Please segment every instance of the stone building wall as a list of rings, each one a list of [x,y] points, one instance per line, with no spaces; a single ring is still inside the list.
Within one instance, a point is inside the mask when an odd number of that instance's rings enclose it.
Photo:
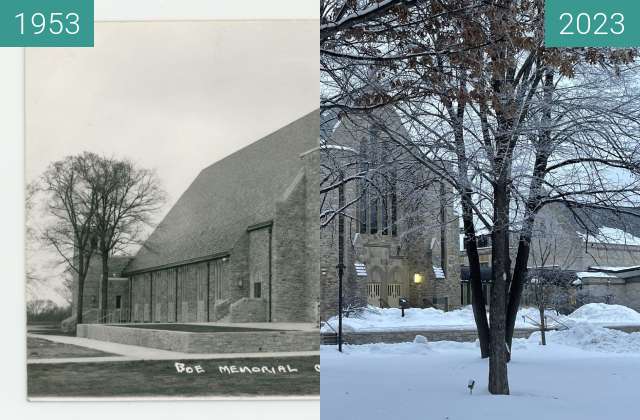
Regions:
[[[113,277],[109,279],[108,296],[108,306],[110,309],[109,322],[125,322],[129,320],[129,278],[113,278]],[[117,308],[117,304],[118,296],[120,301],[120,308]]]
[[[268,322],[266,315],[268,310],[266,299],[258,298],[243,298],[231,304],[229,312],[230,316],[230,322]]]
[[[306,286],[308,290],[306,295],[307,299],[305,305],[307,308],[307,315],[304,319],[313,321],[319,324],[320,316],[319,310],[320,298],[320,231],[318,210],[320,207],[320,153],[319,148],[304,154],[300,157],[303,161],[305,176],[305,234],[304,232],[306,253],[305,264],[305,270]]]
[[[384,132],[369,124],[366,119],[356,115],[344,118],[332,128],[324,128],[325,142],[321,151],[324,177],[344,171],[347,179],[368,168],[374,160],[379,166],[366,176],[376,177],[379,173],[385,180],[377,179],[383,184],[366,187],[358,179],[347,182],[345,189],[345,203],[354,203],[346,209],[345,236],[351,240],[345,244],[346,273],[343,283],[345,306],[361,306],[367,304],[368,284],[379,285],[379,300],[382,305],[397,305],[398,297],[407,297],[413,306],[431,305],[434,299],[445,303],[442,308],[460,305],[458,238],[458,223],[453,211],[451,196],[446,196],[446,262],[440,258],[441,216],[440,184],[436,177],[419,165],[409,171],[404,161],[401,175],[397,174],[395,164],[387,162],[398,150]],[[322,294],[321,309],[323,320],[337,313],[338,282],[336,273],[338,228],[337,217],[321,231]],[[322,212],[338,209],[338,192],[336,188],[322,197]],[[387,110],[382,110],[387,116],[389,130],[403,131],[398,115]],[[355,276],[354,262],[365,263],[367,278]],[[446,279],[435,279],[433,265],[443,267],[448,274]],[[413,284],[414,273],[421,273],[425,281],[420,284]],[[415,189],[417,184],[432,186],[420,191]],[[392,298],[389,294],[390,290],[395,293]],[[410,174],[411,179],[404,179]]]
[[[552,256],[545,261],[545,265],[558,265],[563,269],[581,271],[585,271],[591,266],[603,266],[626,267],[640,265],[640,246],[632,245],[608,244],[592,243],[593,237],[585,246],[585,237],[577,232],[582,230],[578,225],[572,213],[560,204],[552,204],[544,207],[538,215],[533,233],[534,238],[541,238],[542,245],[538,245],[534,242],[530,259],[530,266],[541,263],[541,258],[536,258],[545,248],[553,251]]]
[[[640,281],[637,280],[627,281],[620,279],[604,279],[593,279],[583,280],[583,285],[578,289],[577,294],[579,300],[586,302],[601,302],[626,306],[640,312]]]
[[[307,281],[305,260],[307,256],[307,250],[305,246],[305,208],[304,203],[306,198],[305,179],[303,170],[296,178],[290,188],[276,205],[276,216],[274,224],[274,254],[275,258],[274,271],[273,320],[277,322],[284,322],[298,319],[311,322],[312,318],[309,312],[313,307],[309,303],[310,296]]]
[[[321,289],[320,308],[320,318],[324,321],[338,312],[338,294],[339,286],[337,265],[339,261],[338,256],[339,251],[338,222],[338,215],[328,225],[320,229],[320,285]],[[343,307],[358,307],[367,305],[367,290],[366,279],[356,276],[354,262],[360,262],[357,249],[357,237],[359,236],[356,223],[348,216],[352,210],[347,210],[345,220],[343,262],[344,260],[343,287]],[[337,191],[324,198],[326,206],[330,201],[336,207],[338,203]],[[345,192],[346,200],[353,196],[354,191],[347,187]]]
[[[84,284],[83,305],[82,313],[84,318],[83,322],[94,322],[99,312],[100,296],[100,281],[102,272],[100,260],[94,256],[91,260]],[[72,299],[74,303],[77,302],[79,285],[78,283],[77,274],[74,274],[73,293]],[[77,305],[73,304],[72,307],[72,315],[77,315]]]
[[[248,297],[252,299],[260,299],[265,300],[265,313],[258,318],[268,320],[270,316],[269,311],[270,309],[268,303],[271,292],[271,285],[272,279],[270,271],[272,264],[270,260],[271,256],[271,247],[272,227],[269,225],[249,232],[249,260],[248,264],[249,270],[249,278]]]

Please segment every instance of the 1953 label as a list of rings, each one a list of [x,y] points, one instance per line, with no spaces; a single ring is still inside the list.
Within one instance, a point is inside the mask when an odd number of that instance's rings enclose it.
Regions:
[[[0,5],[0,47],[91,47],[94,43],[94,7],[93,0],[1,0]]]

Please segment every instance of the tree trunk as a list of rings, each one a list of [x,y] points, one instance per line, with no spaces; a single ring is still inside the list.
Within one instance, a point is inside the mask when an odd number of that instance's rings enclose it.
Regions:
[[[486,304],[482,289],[482,283],[480,265],[475,228],[473,224],[473,215],[472,210],[466,201],[466,199],[470,200],[470,193],[464,196],[462,201],[463,213],[463,222],[465,234],[466,249],[470,272],[470,282],[472,297],[472,307],[479,340],[482,358],[487,358],[490,354],[490,339],[489,326],[486,313]]]
[[[78,292],[76,304],[76,324],[83,324],[83,309],[84,291],[85,275],[78,274]]]
[[[536,153],[536,160],[534,164],[534,170],[528,194],[527,207],[527,214],[520,237],[509,297],[507,312],[507,328],[506,335],[507,345],[511,348],[514,329],[526,274],[530,250],[530,245],[535,218],[541,202],[541,196],[542,186],[549,160],[551,143],[551,134],[550,130],[552,102],[554,89],[554,71],[547,71],[545,75],[542,124],[543,128]]]
[[[505,340],[510,350],[511,347],[513,334],[521,297],[523,289],[530,249],[530,239],[527,239],[526,235],[521,235],[518,246],[518,249],[510,288],[509,299],[507,307],[507,312]]]
[[[102,266],[101,291],[101,307],[100,316],[103,323],[107,323],[108,309],[108,280],[109,276],[108,263],[108,252],[103,251],[101,254]]]
[[[544,304],[543,304],[539,306],[540,320],[541,341],[542,345],[546,345],[546,339],[545,335],[546,325],[544,313]]]
[[[506,257],[508,244],[507,240],[509,221],[509,212],[507,188],[507,182],[501,178],[494,186],[494,220],[492,253],[493,257],[493,285],[491,291],[490,320],[490,347],[489,378],[489,392],[493,394],[508,395],[509,390],[507,366],[509,355],[509,350],[506,343],[506,307],[507,293],[506,289],[507,277],[506,269],[508,262]]]
[[[443,102],[446,106],[450,116],[450,123],[454,132],[459,171],[458,176],[460,184],[465,187],[461,198],[462,208],[462,215],[465,237],[467,255],[470,273],[470,284],[472,296],[472,307],[479,340],[482,359],[490,356],[490,344],[489,327],[486,312],[486,304],[482,289],[482,281],[476,235],[473,215],[472,196],[473,192],[468,178],[468,163],[465,148],[464,139],[463,122],[465,106],[464,95],[460,94],[457,110],[454,111],[453,105],[446,98]],[[464,92],[464,84],[461,80],[460,92]]]

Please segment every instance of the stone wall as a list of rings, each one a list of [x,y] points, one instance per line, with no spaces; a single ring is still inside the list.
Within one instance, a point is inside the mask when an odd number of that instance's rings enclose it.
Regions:
[[[620,279],[603,279],[598,281],[595,279],[588,279],[589,281],[582,280],[584,283],[578,291],[578,298],[587,302],[604,302],[612,304],[616,304],[626,306],[640,312],[640,282],[634,281],[626,282]]]
[[[344,339],[344,343],[356,345],[379,343],[393,343],[412,342],[417,335],[424,336],[429,341],[442,341],[473,342],[477,340],[478,336],[476,330],[472,329],[439,329],[435,330],[396,331],[390,332],[351,332],[343,334]],[[527,338],[539,330],[532,329],[519,328],[514,330],[514,338]],[[640,332],[640,326],[607,326],[606,328],[614,329],[628,333],[636,332]],[[335,334],[322,334],[322,343],[331,343],[335,342]]]
[[[131,306],[129,306],[129,295],[127,282],[127,292],[123,292],[123,306],[127,311],[131,310],[131,321],[136,322],[205,322],[216,319],[214,314],[216,302],[215,298],[218,294],[215,287],[222,288],[220,295],[225,296],[225,291],[230,289],[229,283],[226,273],[229,259],[225,257],[210,261],[202,262],[133,275],[130,279],[131,289]],[[226,316],[229,308],[219,308],[218,317]],[[110,305],[115,305],[115,295],[110,300]],[[221,305],[225,305],[225,299],[218,299]]]
[[[320,318],[325,320],[337,313],[338,309],[338,253],[339,244],[338,237],[338,216],[335,216],[332,221],[322,228],[319,233],[320,291]],[[366,279],[356,276],[354,263],[359,262],[358,247],[359,228],[356,217],[356,206],[352,206],[344,211],[344,244],[343,303],[343,307],[358,307],[367,305],[367,288]],[[331,209],[335,211],[338,207],[338,189],[322,197],[323,205],[323,210]],[[355,199],[357,192],[357,185],[353,181],[345,186],[345,203]]]
[[[289,188],[276,204],[276,216],[274,222],[274,261],[272,305],[272,320],[276,322],[313,321],[306,267],[307,251],[306,244],[305,202],[306,198],[305,177],[304,171],[302,169]]]
[[[129,278],[109,278],[108,299],[109,315],[108,322],[129,322]],[[116,308],[118,296],[120,297],[120,308]]]
[[[306,251],[305,264],[305,275],[307,291],[307,315],[304,321],[313,321],[319,325],[320,317],[319,311],[320,297],[320,233],[319,216],[318,212],[320,207],[320,150],[315,150],[304,154],[301,158],[304,164],[305,178],[305,247]]]
[[[427,338],[428,341],[444,341],[473,342],[478,338],[476,330],[453,329],[447,330],[427,330],[387,332],[371,332],[349,333],[344,333],[344,342],[350,344],[392,343],[412,342],[418,334]],[[531,329],[516,329],[514,332],[514,338],[527,338],[537,330]]]
[[[271,245],[272,227],[269,225],[249,232],[249,259],[248,263],[249,271],[249,280],[248,297],[255,299],[263,299],[269,302],[272,290],[270,290],[272,280],[270,271],[272,263],[270,260],[271,256]],[[265,307],[265,313],[258,316],[258,319],[269,320],[271,315],[268,303]]]
[[[230,322],[266,322],[267,320],[266,316],[267,310],[267,303],[266,299],[243,298],[231,304],[229,308],[229,318]]]
[[[187,353],[237,353],[303,351],[318,351],[320,338],[318,331],[277,331],[273,330],[238,332],[195,333],[175,331],[155,330],[145,328],[123,327],[104,325],[79,324],[77,330],[77,336],[93,339]]]
[[[534,238],[538,237],[542,238],[542,249],[551,249],[555,252],[550,261],[545,261],[546,265],[553,264],[560,264],[562,269],[585,271],[591,266],[609,266],[624,267],[640,265],[640,246],[590,243],[585,246],[584,238],[577,234],[577,230],[582,230],[575,219],[574,215],[561,204],[551,204],[544,207],[540,212],[537,217],[533,232]],[[540,264],[541,245],[532,248],[532,254],[530,258],[530,265]],[[515,246],[511,252],[515,253]]]
[[[99,307],[100,301],[100,282],[102,271],[100,259],[94,256],[91,260],[84,284],[83,305],[82,311],[86,322],[95,322]],[[74,274],[73,293],[73,302],[77,302],[78,294],[78,285],[77,274]],[[72,315],[76,316],[77,310],[75,303],[72,307]]]

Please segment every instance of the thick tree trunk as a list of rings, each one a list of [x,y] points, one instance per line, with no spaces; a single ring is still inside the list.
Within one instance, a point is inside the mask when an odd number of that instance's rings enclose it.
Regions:
[[[109,275],[108,264],[108,253],[103,251],[101,255],[102,265],[101,290],[101,313],[100,317],[103,323],[107,323],[108,311],[108,279]]]
[[[506,342],[510,350],[518,311],[522,294],[529,256],[530,248],[530,233],[521,235],[519,242],[518,248],[509,294],[509,299],[506,311]]]
[[[464,141],[463,121],[465,108],[464,94],[465,84],[461,81],[457,110],[454,110],[452,103],[446,99],[442,101],[446,106],[450,116],[450,123],[454,132],[459,171],[458,176],[460,184],[464,186],[462,197],[462,216],[465,236],[466,250],[470,272],[470,283],[472,298],[472,307],[481,349],[481,358],[489,358],[490,346],[489,326],[486,313],[486,302],[484,297],[476,235],[473,216],[472,197],[473,192],[470,187],[468,176],[468,164]]]
[[[527,213],[519,241],[515,265],[509,293],[509,300],[507,308],[507,328],[506,335],[507,345],[511,348],[514,329],[525,279],[530,251],[530,245],[535,218],[542,200],[542,185],[548,165],[551,143],[551,113],[554,88],[554,71],[546,71],[544,81],[544,89],[543,113],[541,123],[543,127],[537,148],[533,174],[530,184],[526,209]]]
[[[78,278],[78,291],[76,303],[76,324],[83,324],[83,309],[84,291],[85,275],[80,275],[79,273]]]
[[[470,271],[470,282],[472,298],[472,306],[479,339],[482,359],[490,356],[490,341],[489,326],[486,313],[486,304],[483,293],[479,257],[477,244],[471,211],[467,212],[463,209],[463,220],[466,242],[466,249]]]
[[[487,358],[490,354],[490,337],[489,324],[486,311],[486,303],[483,291],[483,285],[482,281],[479,256],[472,215],[469,217],[463,216],[463,220],[465,233],[466,250],[470,273],[470,278],[469,282],[471,289],[472,307],[479,340],[482,358]]]
[[[490,348],[491,352],[489,366],[489,392],[493,394],[508,395],[509,391],[507,363],[509,359],[509,350],[506,343],[506,330],[507,272],[508,260],[506,256],[508,252],[508,243],[507,239],[509,222],[508,187],[505,178],[498,180],[494,186],[494,221],[492,255],[493,253],[493,285],[491,291],[490,320]]]

